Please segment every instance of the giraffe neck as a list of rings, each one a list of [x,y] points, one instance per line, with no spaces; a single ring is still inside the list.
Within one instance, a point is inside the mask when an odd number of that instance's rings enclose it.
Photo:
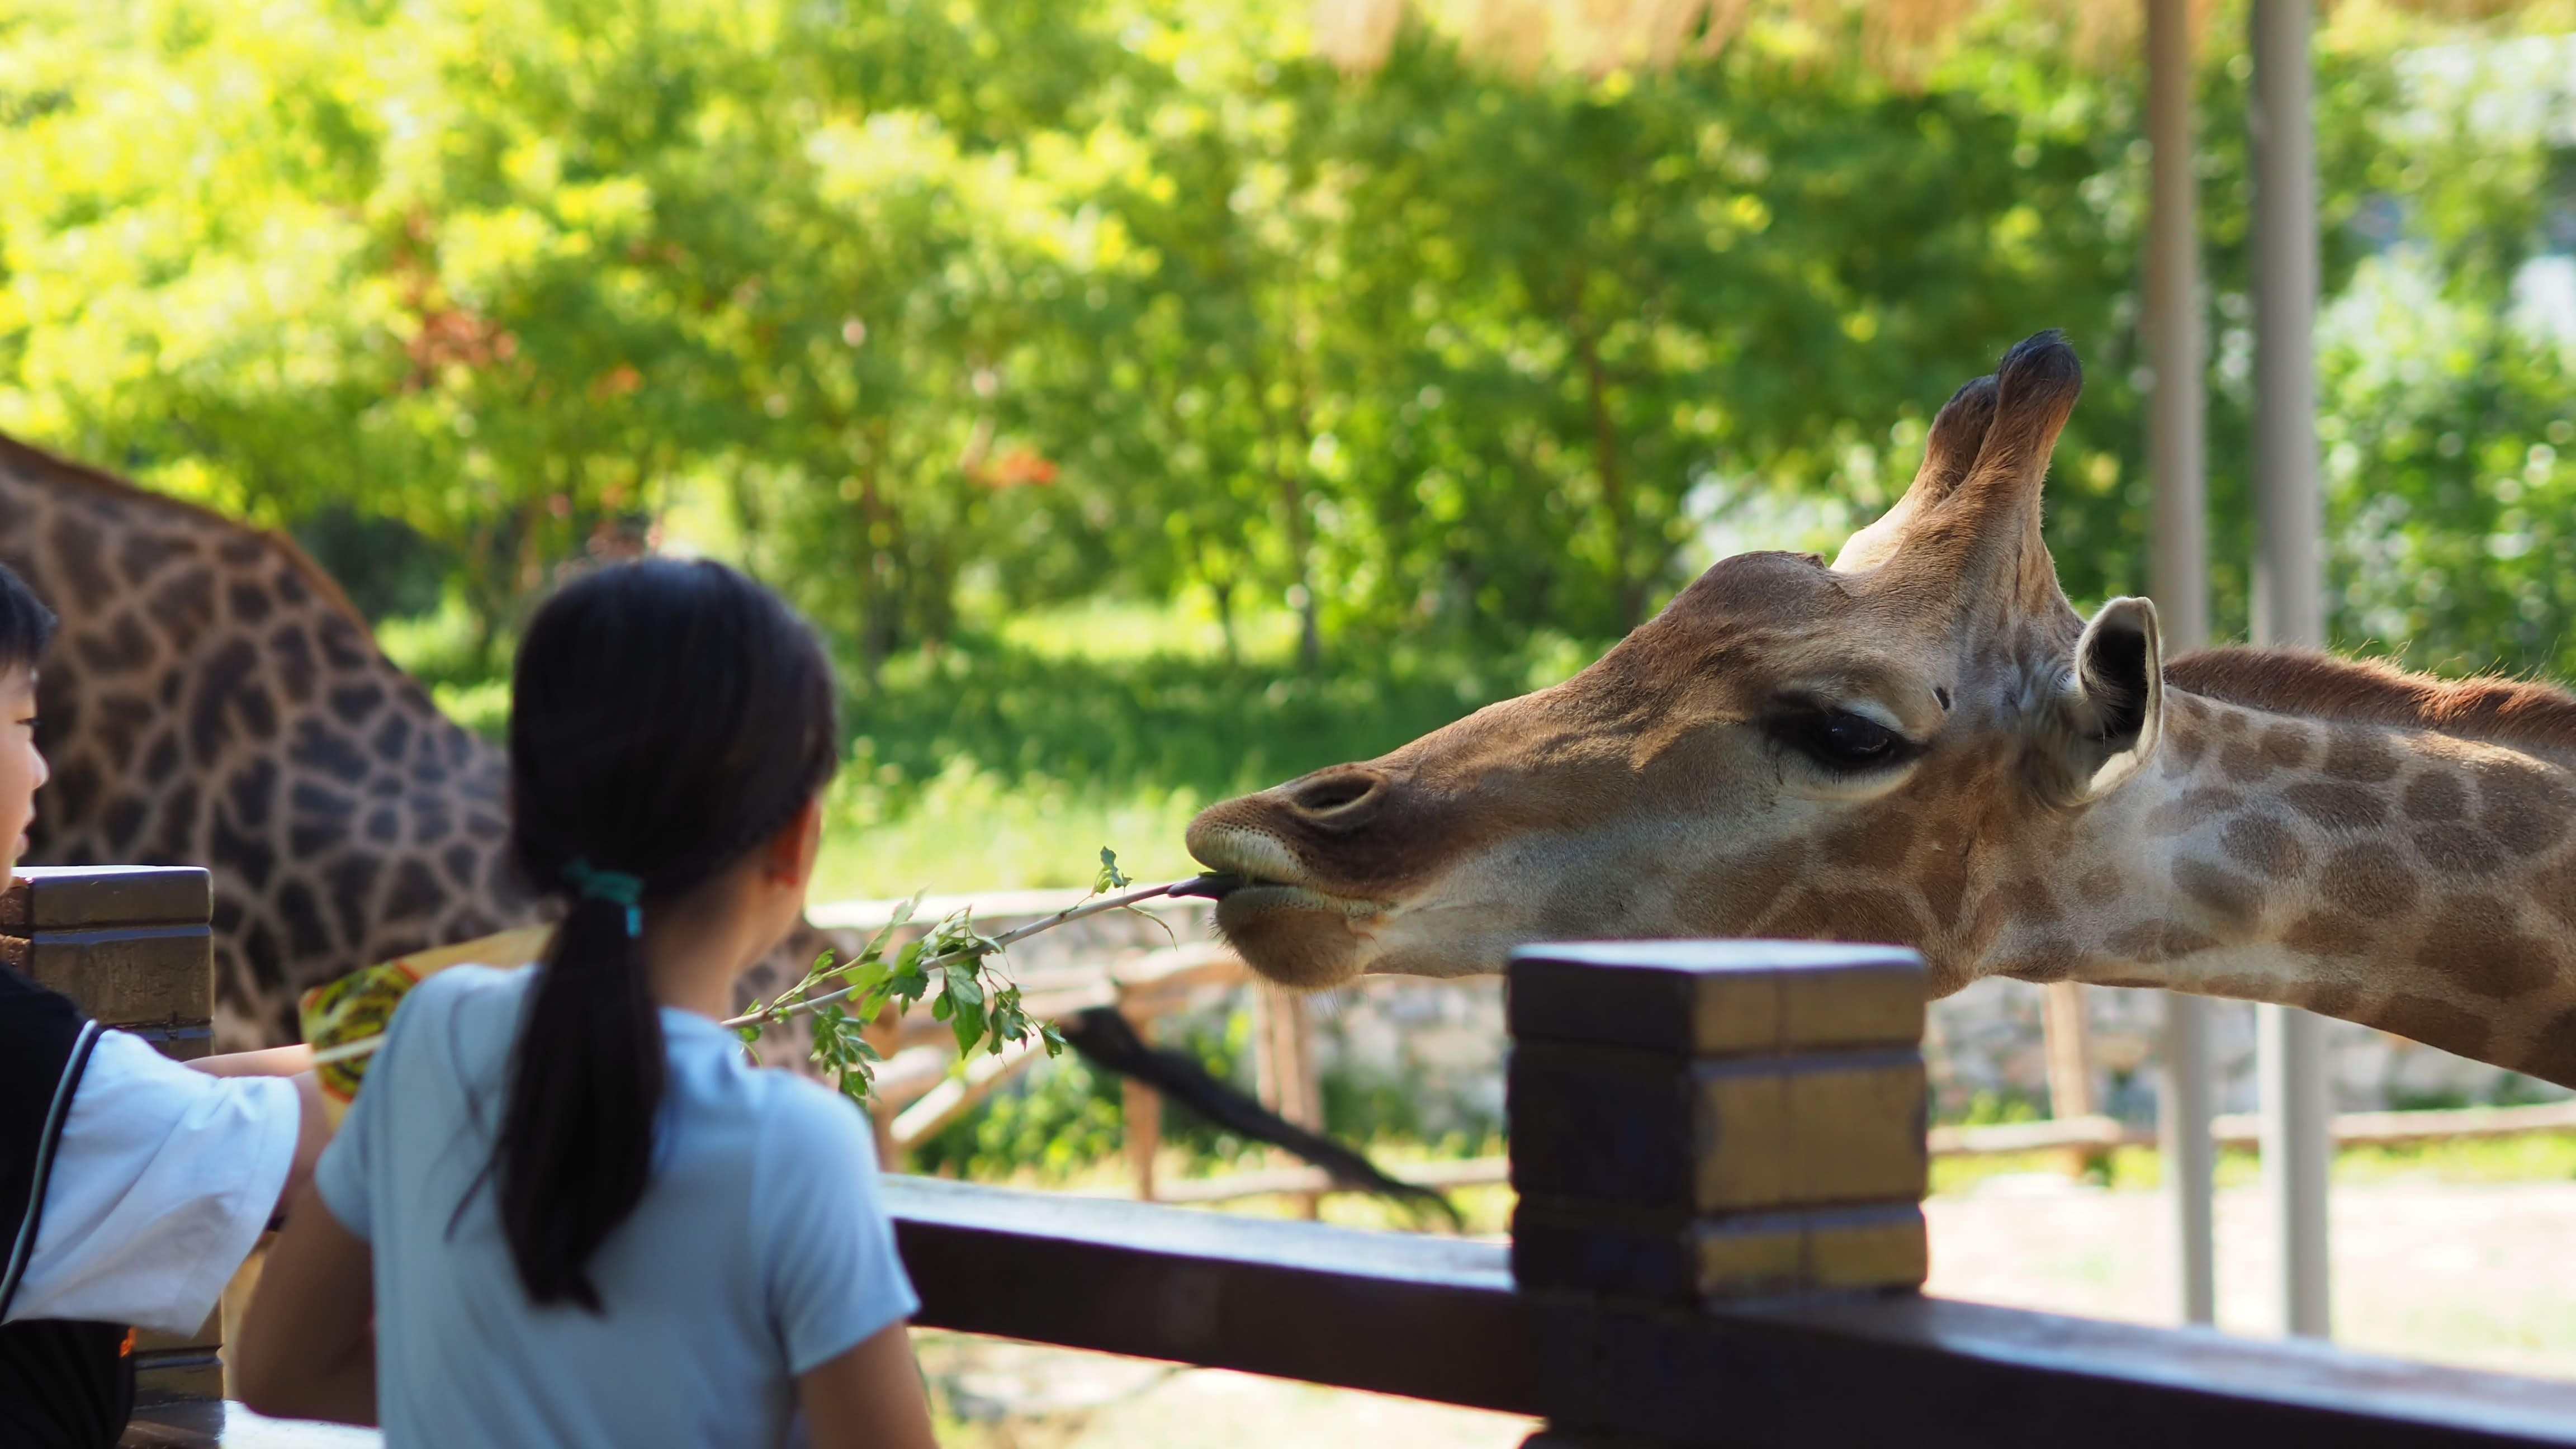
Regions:
[[[2038,870],[2063,885],[2052,899],[2024,898],[1987,953],[2004,974],[2164,988],[2300,1006],[2565,1083],[2576,1081],[2576,748],[2565,753],[2380,723],[2312,719],[2171,691],[2160,763],[2087,817]]]

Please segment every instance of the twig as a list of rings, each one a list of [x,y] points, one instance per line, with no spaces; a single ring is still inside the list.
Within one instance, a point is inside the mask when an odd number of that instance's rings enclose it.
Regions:
[[[986,945],[982,943],[923,958],[918,964],[924,970],[954,961],[989,954],[1040,933],[1083,918],[1159,898],[1204,895],[1230,884],[1229,877],[1203,875],[1150,887],[1144,887],[1086,901],[995,937]],[[859,988],[847,986],[781,1007],[775,1006],[724,1020],[719,1024],[729,1029],[755,1024],[781,1022],[846,998]]]

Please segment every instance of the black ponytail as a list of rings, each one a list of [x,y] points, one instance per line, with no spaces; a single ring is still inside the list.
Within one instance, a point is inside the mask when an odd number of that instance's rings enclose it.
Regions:
[[[810,630],[774,596],[731,569],[709,562],[651,560],[589,572],[552,597],[533,618],[516,660],[510,733],[514,850],[529,879],[569,902],[521,1019],[493,1163],[502,1228],[531,1300],[603,1309],[587,1268],[594,1253],[639,1202],[650,1180],[664,1079],[664,1034],[641,964],[640,927],[656,906],[701,886],[783,828],[828,779],[837,756],[834,692],[827,660]]]

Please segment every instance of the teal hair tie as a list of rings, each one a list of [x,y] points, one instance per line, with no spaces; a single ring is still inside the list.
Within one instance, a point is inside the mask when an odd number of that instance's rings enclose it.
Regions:
[[[593,868],[584,858],[576,857],[566,863],[561,873],[579,897],[600,900],[625,907],[627,932],[630,937],[641,937],[641,900],[643,885],[641,878],[633,874]]]

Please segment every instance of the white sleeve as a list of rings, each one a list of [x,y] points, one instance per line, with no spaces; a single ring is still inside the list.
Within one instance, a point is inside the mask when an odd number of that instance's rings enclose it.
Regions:
[[[300,1102],[293,1083],[279,1078],[216,1078],[188,1068],[124,1032],[102,1032],[73,1096],[45,1195],[34,1252],[8,1315],[10,1321],[45,1318],[121,1323],[176,1333],[192,1332],[204,1322],[273,1213],[292,1163],[301,1124]]]

